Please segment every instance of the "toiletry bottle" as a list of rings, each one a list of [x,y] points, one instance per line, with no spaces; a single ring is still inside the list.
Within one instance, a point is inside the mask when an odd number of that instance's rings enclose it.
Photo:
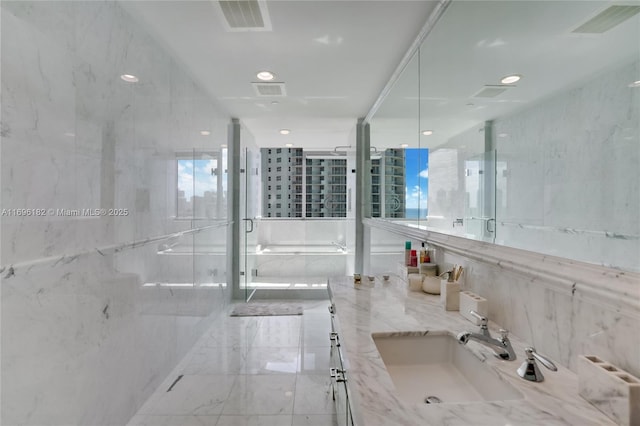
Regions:
[[[418,265],[418,259],[416,250],[410,250],[410,266],[415,267],[419,266]]]
[[[424,263],[431,263],[430,251],[429,250],[425,250],[425,259]]]
[[[419,260],[420,264],[427,263],[428,263],[427,258],[427,252],[425,248],[425,242],[421,243],[421,247]]]
[[[405,246],[405,266],[410,266],[411,262],[411,241],[406,241]]]

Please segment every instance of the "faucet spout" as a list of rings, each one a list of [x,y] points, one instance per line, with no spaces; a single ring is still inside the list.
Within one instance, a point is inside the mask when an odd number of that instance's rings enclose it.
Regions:
[[[462,332],[457,335],[457,340],[462,344],[467,344],[471,339],[493,350],[494,354],[499,358],[505,360],[516,360],[516,355],[507,336],[509,333],[505,330],[501,330],[501,337],[497,339],[493,338],[489,334],[481,333]]]

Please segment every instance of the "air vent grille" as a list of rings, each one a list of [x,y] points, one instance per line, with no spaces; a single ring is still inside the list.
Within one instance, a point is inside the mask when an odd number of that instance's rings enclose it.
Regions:
[[[615,5],[609,7],[597,15],[574,30],[573,33],[585,33],[598,34],[603,33],[622,23],[640,12],[640,6],[624,5]]]
[[[510,86],[504,85],[487,85],[471,97],[478,98],[493,98],[501,94],[510,88],[515,86],[509,85]]]
[[[218,2],[230,31],[266,31],[271,30],[271,25],[265,1],[255,0],[219,0]]]
[[[274,82],[272,83],[268,83],[254,82],[252,84],[256,93],[257,97],[282,97],[286,96],[286,92],[284,83],[278,83]]]

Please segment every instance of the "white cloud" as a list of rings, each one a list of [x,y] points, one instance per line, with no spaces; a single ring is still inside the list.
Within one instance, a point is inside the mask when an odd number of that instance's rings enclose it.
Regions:
[[[416,185],[411,188],[405,188],[406,196],[406,208],[410,208],[414,209],[418,208],[425,209],[427,206],[427,194],[422,192],[422,191],[418,185]]]
[[[419,176],[423,178],[428,178],[428,168],[423,170],[419,173]]]

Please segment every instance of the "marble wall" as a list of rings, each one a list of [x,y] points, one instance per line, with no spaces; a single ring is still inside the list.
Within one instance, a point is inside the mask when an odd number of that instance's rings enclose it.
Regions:
[[[490,318],[556,361],[576,371],[578,354],[596,355],[640,377],[640,282],[640,181],[637,174],[640,161],[640,88],[628,86],[640,73],[640,62],[636,60],[610,69],[556,95],[494,122],[493,132],[497,152],[496,201],[496,245],[457,237],[466,235],[451,229],[451,214],[462,214],[467,194],[462,183],[465,161],[485,148],[476,136],[479,129],[472,129],[454,138],[444,147],[430,153],[430,215],[443,215],[449,222],[441,226],[430,218],[424,238],[437,247],[439,265],[464,265],[464,286],[489,300]]]
[[[513,115],[495,120],[495,131],[498,162],[497,223],[496,242],[505,245],[640,272],[640,181],[637,170],[640,163],[640,88],[628,86],[640,76],[640,61],[636,61],[606,71],[578,86]]]
[[[114,2],[1,2],[2,69],[2,209],[1,238],[2,424],[125,424],[231,299],[226,283],[227,212],[199,220],[176,220],[176,152],[219,151],[226,140],[228,117],[221,113],[177,62]],[[138,83],[128,83],[119,78],[123,73],[137,75]],[[202,137],[200,130],[212,132]],[[221,250],[211,246],[214,240]]]
[[[464,289],[470,290],[488,300],[490,320],[511,332],[560,364],[577,371],[578,355],[595,355],[640,378],[640,335],[636,332],[640,326],[640,275],[636,273],[624,273],[611,269],[489,244],[480,242],[449,237],[449,241],[443,244],[437,244],[437,263],[443,265],[462,265],[465,269],[462,281]]]

